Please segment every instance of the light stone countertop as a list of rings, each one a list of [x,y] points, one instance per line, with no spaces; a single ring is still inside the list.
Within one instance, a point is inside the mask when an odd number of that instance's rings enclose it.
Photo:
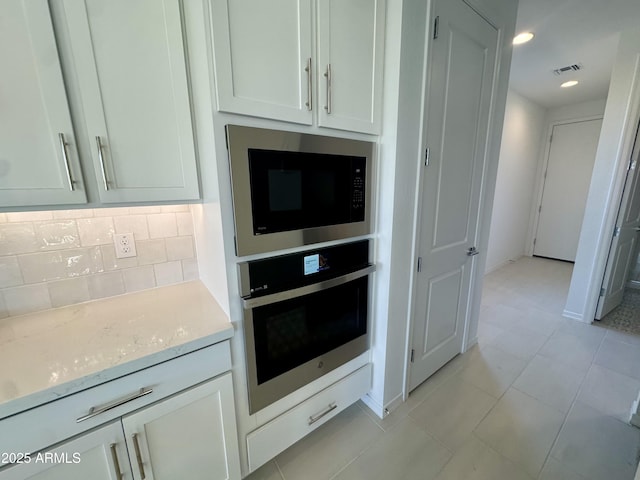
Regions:
[[[208,346],[233,337],[233,327],[225,313],[200,281],[183,283],[0,320],[0,419]]]

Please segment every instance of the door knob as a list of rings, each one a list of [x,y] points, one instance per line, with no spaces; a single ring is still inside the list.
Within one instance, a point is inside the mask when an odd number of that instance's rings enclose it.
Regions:
[[[467,252],[466,252],[468,256],[474,256],[480,253],[476,248],[477,247],[473,246],[468,248]]]

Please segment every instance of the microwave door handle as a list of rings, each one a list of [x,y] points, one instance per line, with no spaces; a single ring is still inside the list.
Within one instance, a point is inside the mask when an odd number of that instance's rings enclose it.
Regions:
[[[345,275],[294,289],[263,296],[254,298],[243,299],[243,305],[244,309],[249,309],[279,302],[314,293],[347,283],[370,274],[374,272],[376,268],[374,264],[367,267]]]

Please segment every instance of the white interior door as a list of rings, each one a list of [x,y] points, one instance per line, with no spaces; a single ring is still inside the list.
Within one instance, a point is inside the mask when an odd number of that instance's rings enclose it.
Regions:
[[[438,16],[437,38],[432,40],[430,64],[430,83],[426,103],[426,140],[431,153],[429,165],[425,167],[421,186],[422,196],[418,250],[422,266],[416,280],[409,390],[413,389],[461,351],[469,301],[474,256],[468,254],[475,252],[479,208],[488,129],[498,31],[461,0],[437,0],[434,7],[434,17]]]
[[[625,287],[631,268],[636,261],[638,234],[640,230],[640,168],[638,164],[640,157],[640,145],[636,138],[636,142],[632,156],[619,211],[615,230],[610,249],[602,287],[601,295],[599,299],[595,318],[600,319],[621,303]]]
[[[539,217],[534,246],[533,255],[574,262],[575,258],[583,219],[602,122],[602,118],[585,121],[555,125],[553,128]]]

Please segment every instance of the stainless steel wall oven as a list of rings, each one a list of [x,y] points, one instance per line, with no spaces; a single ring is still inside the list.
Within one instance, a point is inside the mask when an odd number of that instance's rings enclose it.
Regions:
[[[375,267],[369,263],[369,240],[351,243],[253,261],[239,264],[241,293],[243,297],[245,342],[250,412],[254,413],[361,354],[369,348],[368,306],[369,278]]]
[[[236,253],[240,256],[302,246],[314,243],[347,238],[370,233],[370,203],[373,143],[332,137],[238,126],[227,125],[227,138],[232,186],[234,216],[236,235]]]

